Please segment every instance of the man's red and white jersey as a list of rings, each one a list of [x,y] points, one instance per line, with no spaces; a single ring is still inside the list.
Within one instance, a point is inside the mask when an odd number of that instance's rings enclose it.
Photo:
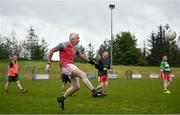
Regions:
[[[60,63],[61,67],[65,67],[67,64],[71,64],[74,63],[74,59],[76,55],[79,55],[79,51],[78,46],[73,46],[69,41],[67,42],[63,42],[58,44],[55,48],[58,49],[59,53]]]

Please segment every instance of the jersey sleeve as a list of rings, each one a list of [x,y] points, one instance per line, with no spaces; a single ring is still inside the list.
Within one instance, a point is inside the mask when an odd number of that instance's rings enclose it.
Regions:
[[[102,65],[102,60],[100,58],[98,61],[99,66],[100,65]]]
[[[95,68],[99,70],[100,70],[100,66],[99,62],[101,60],[98,60],[98,61],[95,65]]]
[[[63,51],[65,49],[66,45],[65,41],[64,43],[59,43],[55,48],[59,51]]]
[[[102,71],[103,69],[103,60],[101,58],[98,62],[99,66],[99,70]]]

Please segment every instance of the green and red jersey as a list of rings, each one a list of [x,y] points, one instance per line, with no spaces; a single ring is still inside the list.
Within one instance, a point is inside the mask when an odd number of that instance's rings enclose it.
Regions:
[[[159,71],[164,72],[167,71],[165,72],[170,72],[170,66],[167,61],[162,61],[160,65],[161,69],[161,70]],[[165,70],[162,69],[163,67]]]
[[[99,76],[103,76],[108,74],[108,70],[110,69],[110,60],[108,59],[101,58],[98,62],[99,67],[98,68],[98,74]],[[104,70],[105,67],[107,70]]]

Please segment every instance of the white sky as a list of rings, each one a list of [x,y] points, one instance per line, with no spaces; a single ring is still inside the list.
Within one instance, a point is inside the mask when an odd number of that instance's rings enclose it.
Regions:
[[[76,32],[80,34],[81,39],[80,44],[86,47],[90,43],[94,44],[96,51],[105,39],[110,39],[110,13],[109,4],[115,4],[116,6],[113,12],[113,33],[116,34],[123,31],[130,31],[136,36],[137,42],[138,47],[142,47],[144,40],[146,41],[149,37],[151,32],[157,30],[157,28],[160,24],[165,25],[168,23],[172,29],[176,32],[179,37],[180,33],[180,0],[0,0],[0,34],[3,36],[11,36],[11,32],[14,30],[16,34],[16,38],[19,40],[23,40],[27,34],[27,31],[32,25],[35,30],[37,35],[41,38],[44,37],[49,45],[48,49],[55,47],[58,43],[63,42],[68,40],[69,33]],[[54,60],[58,59],[58,52],[53,57]]]

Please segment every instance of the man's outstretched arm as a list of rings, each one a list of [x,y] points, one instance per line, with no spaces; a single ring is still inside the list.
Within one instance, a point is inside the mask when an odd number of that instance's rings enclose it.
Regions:
[[[79,57],[84,60],[93,65],[97,64],[96,63],[95,61],[87,58],[84,54],[80,53],[79,52]]]

